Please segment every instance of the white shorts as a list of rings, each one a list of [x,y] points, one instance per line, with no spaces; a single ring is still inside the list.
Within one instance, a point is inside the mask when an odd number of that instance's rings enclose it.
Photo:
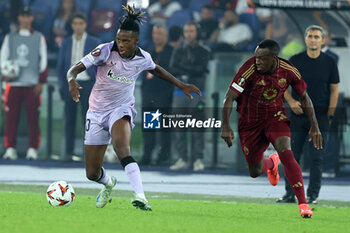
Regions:
[[[131,129],[133,129],[135,125],[134,126],[133,120],[136,115],[136,111],[134,107],[127,105],[123,105],[115,109],[105,112],[95,112],[88,110],[86,116],[85,130],[85,134],[84,145],[107,145],[111,143],[111,132],[113,124],[118,120],[125,116],[129,116],[130,118]]]

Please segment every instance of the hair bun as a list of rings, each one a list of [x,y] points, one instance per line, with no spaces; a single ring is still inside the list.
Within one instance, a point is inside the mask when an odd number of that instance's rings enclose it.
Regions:
[[[144,17],[145,12],[144,12],[140,9],[137,13],[135,10],[135,5],[132,6],[132,7],[128,5],[124,6],[123,4],[122,8],[127,12],[127,15],[122,16],[126,19],[123,21],[128,20],[133,20],[133,21],[137,20],[141,25],[145,22],[147,22],[146,19],[145,15]]]

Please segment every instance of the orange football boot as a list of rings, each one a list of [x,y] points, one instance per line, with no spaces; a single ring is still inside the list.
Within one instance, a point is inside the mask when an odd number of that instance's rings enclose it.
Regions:
[[[274,186],[276,186],[278,183],[280,177],[278,171],[279,157],[280,156],[276,153],[273,154],[268,157],[271,158],[273,161],[274,165],[273,169],[269,169],[268,168],[267,173],[270,183]]]
[[[311,218],[313,216],[313,212],[310,208],[308,204],[304,203],[306,204],[299,204],[299,211],[301,215],[302,218]]]

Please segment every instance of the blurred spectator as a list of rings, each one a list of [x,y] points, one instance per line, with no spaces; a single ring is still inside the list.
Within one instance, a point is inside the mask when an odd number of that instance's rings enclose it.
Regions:
[[[328,45],[331,40],[332,40],[331,38],[331,34],[327,31],[325,31],[325,42],[323,46],[322,47],[322,52],[326,53],[328,55],[333,58],[336,63],[338,64],[339,60],[339,56],[330,49]]]
[[[231,51],[235,50],[235,47],[240,44],[249,42],[252,38],[252,32],[247,24],[239,23],[237,14],[232,10],[226,10],[224,17],[220,19],[219,24],[219,28],[215,31],[209,41],[216,43],[213,47],[213,51]]]
[[[212,8],[208,5],[206,6],[204,6],[201,11],[201,20],[199,23],[200,27],[199,36],[199,40],[202,42],[206,43],[210,38],[213,32],[217,29],[218,25],[218,21],[215,18],[215,14]]]
[[[335,175],[335,168],[336,160],[339,156],[340,140],[338,133],[339,126],[343,120],[344,115],[343,109],[337,108],[334,114],[334,117],[331,122],[330,127],[329,133],[328,144],[326,148],[325,147],[326,152],[324,153],[323,164],[323,171],[329,175]],[[329,32],[325,30],[325,42],[322,47],[322,52],[329,56],[338,64],[339,60],[339,56],[335,53],[329,48],[328,44],[331,40],[331,36]],[[342,97],[340,92],[340,103],[341,104]]]
[[[297,30],[294,25],[289,20],[287,14],[282,11],[278,10],[274,10],[273,13],[273,17],[272,22],[273,20],[272,35],[272,39],[276,40],[281,46],[281,47],[285,45],[285,39],[288,33],[288,32],[295,35],[299,34]],[[293,28],[290,27],[293,26]]]
[[[263,38],[268,39],[272,38],[272,18],[273,20],[272,14],[272,10],[270,9],[260,8],[255,10],[258,17],[260,24],[259,34],[260,38]]]
[[[209,4],[211,6],[218,9],[225,10],[229,9],[230,10],[235,10],[240,0],[211,0]]]
[[[16,31],[18,28],[18,19],[19,11],[23,8],[23,4],[22,0],[10,0],[6,5],[4,9],[1,9],[0,14],[0,44],[2,44],[4,38],[7,33]]]
[[[240,15],[240,14],[249,12],[250,10],[250,13],[256,11],[257,9],[250,8],[250,7],[247,2],[246,0],[237,0],[236,7],[234,9],[236,13],[236,14]]]
[[[178,26],[172,26],[169,30],[169,44],[174,48],[179,47],[181,45],[182,41],[182,29]]]
[[[261,25],[262,25],[262,29],[265,29],[267,24],[270,24],[272,21],[272,10],[267,8],[252,8],[248,5],[246,0],[238,0],[237,7],[236,5],[235,12],[238,14],[236,15],[240,15],[244,13],[256,14],[258,18]],[[265,32],[270,35],[271,31]]]
[[[198,43],[198,33],[199,33],[197,24],[193,22],[188,22],[184,28],[184,36],[185,44],[175,49],[172,56],[169,69],[174,75],[183,81],[191,83],[195,85],[202,91],[202,95],[205,96],[204,90],[210,53],[207,49]],[[171,170],[181,170],[188,169],[192,163],[194,171],[199,171],[204,169],[203,159],[205,146],[204,145],[204,132],[191,132],[191,144],[192,148],[190,161],[188,161],[188,142],[186,133],[176,132],[175,135],[175,146],[179,157],[175,164],[170,167]],[[188,114],[198,119],[204,119],[205,114],[204,113],[205,102],[203,97],[196,96],[191,100],[178,89],[175,89],[174,95],[173,108],[174,113]]]
[[[343,109],[337,108],[335,112],[334,117],[331,122],[330,127],[329,133],[328,144],[325,150],[327,151],[323,155],[323,171],[328,175],[335,176],[335,162],[339,155],[340,141],[339,136],[337,132],[340,124],[343,120],[341,119],[345,116]],[[325,29],[325,36],[324,43],[322,46],[322,52],[326,54],[332,58],[338,64],[339,60],[339,56],[331,50],[330,50],[328,45],[331,40],[331,35],[328,30],[329,30],[327,25],[322,18],[322,11],[314,11],[313,14],[314,19]],[[342,95],[340,92],[339,99],[339,104],[342,104]]]
[[[61,0],[61,2],[58,9],[57,8],[57,13],[56,17],[54,21],[53,29],[54,31],[54,38],[55,46],[59,48],[62,44],[64,37],[65,37],[72,34],[71,21],[73,15],[76,11],[76,5],[75,0]]]
[[[288,59],[294,55],[303,51],[305,47],[302,39],[300,34],[295,26],[284,12],[278,11],[277,10],[273,12],[273,19],[272,36],[274,40],[278,41],[281,45],[281,50],[280,57],[285,58],[283,59]]]
[[[72,21],[71,26],[73,30],[73,35],[64,40],[60,49],[57,61],[57,67],[59,90],[61,97],[65,104],[64,107],[64,115],[65,147],[65,156],[64,160],[81,160],[80,158],[74,155],[74,150],[76,126],[77,111],[78,105],[72,98],[69,91],[66,75],[70,67],[80,61],[80,59],[98,46],[100,42],[95,38],[86,33],[87,21],[86,16],[81,13],[77,13],[72,16]],[[85,125],[86,113],[88,109],[88,103],[91,90],[95,82],[95,77],[93,69],[91,68],[77,75],[77,80],[83,89],[79,90],[80,94],[81,113],[82,115],[83,125]]]
[[[299,36],[294,35],[290,33],[287,33],[284,43],[285,45],[282,47],[280,57],[281,57],[287,60],[293,56],[294,55],[303,51],[305,47],[304,46],[304,45],[298,37]]]
[[[142,91],[142,106],[145,110],[149,109],[166,108],[171,108],[174,87],[173,85],[159,78],[146,71],[143,75],[141,91]],[[143,131],[144,147],[144,152],[141,163],[143,165],[148,165],[152,163],[151,158],[153,152],[157,145],[161,145],[156,164],[159,165],[169,165],[169,162],[171,150],[171,142],[170,133],[162,130],[159,134],[156,132]],[[167,43],[168,37],[167,29],[161,25],[157,25],[153,27],[152,36],[154,47],[150,51],[153,61],[165,69],[168,70],[170,60],[173,49],[173,47]],[[157,135],[159,139],[160,143],[157,143]]]
[[[320,11],[314,11],[312,15],[313,15],[314,18],[319,25],[324,28],[325,32],[325,40],[323,45],[322,46],[322,52],[323,52],[332,57],[338,65],[339,57],[336,53],[335,53],[329,49],[328,45],[331,40],[331,35],[329,32],[328,26],[327,25],[322,18],[322,12]]]
[[[3,157],[5,159],[17,159],[16,142],[17,130],[21,107],[24,102],[26,110],[29,141],[29,149],[27,150],[26,159],[37,159],[37,152],[40,142],[40,134],[39,123],[40,95],[42,91],[42,85],[47,81],[47,50],[45,38],[41,33],[33,30],[31,25],[34,19],[31,11],[28,7],[24,7],[20,11],[18,16],[19,28],[18,32],[11,32],[6,35],[1,50],[1,61],[11,60],[16,61],[20,68],[19,76],[13,79],[3,76],[2,80],[7,82],[5,94],[5,116],[6,120],[5,127],[5,133],[4,137],[5,141],[6,152]]]
[[[148,12],[151,18],[150,22],[154,25],[166,25],[166,22],[169,17],[176,11],[182,9],[182,8],[181,4],[176,1],[164,0],[159,0],[158,2],[154,3],[148,8]]]

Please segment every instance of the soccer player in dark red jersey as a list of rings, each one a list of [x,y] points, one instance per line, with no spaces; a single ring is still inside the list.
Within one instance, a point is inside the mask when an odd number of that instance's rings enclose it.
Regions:
[[[300,167],[294,158],[291,148],[289,121],[285,112],[283,95],[290,84],[295,91],[299,95],[301,104],[311,123],[311,128],[309,132],[309,141],[312,141],[316,149],[322,149],[322,138],[315,115],[312,103],[306,91],[307,85],[303,80],[299,72],[291,63],[277,56],[280,48],[277,42],[272,40],[264,40],[257,47],[255,51],[255,56],[247,60],[241,67],[232,81],[226,94],[222,113],[223,119],[223,124],[221,136],[225,141],[229,147],[231,147],[234,134],[230,126],[229,121],[232,110],[233,101],[237,101],[237,110],[240,115],[238,125],[238,130],[241,142],[241,146],[248,164],[250,176],[256,178],[267,171],[269,180],[272,185],[277,185],[279,179],[278,168],[279,158],[284,165],[286,176],[292,187],[294,192],[298,199],[300,215],[304,218],[310,218],[313,213],[306,201],[305,196],[302,174]],[[264,151],[268,148],[270,141],[278,153],[264,159]]]

